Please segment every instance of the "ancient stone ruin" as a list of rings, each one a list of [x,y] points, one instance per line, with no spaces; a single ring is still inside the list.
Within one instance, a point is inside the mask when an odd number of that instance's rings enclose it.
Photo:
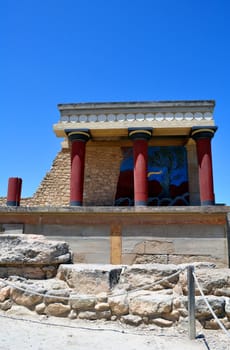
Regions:
[[[1,265],[0,270],[0,309],[7,314],[19,306],[32,311],[37,314],[42,315],[61,317],[67,317],[71,319],[104,320],[119,321],[129,325],[137,326],[143,324],[149,324],[161,327],[168,327],[188,322],[188,298],[186,265],[160,264],[115,265],[89,264],[71,264],[71,253],[66,243],[47,241],[42,236],[20,235],[3,235],[0,238]],[[221,269],[210,263],[194,263],[195,271],[210,304],[215,312],[227,329],[230,329],[230,270],[226,268]],[[218,325],[196,289],[196,318],[198,323],[206,328],[217,329]]]

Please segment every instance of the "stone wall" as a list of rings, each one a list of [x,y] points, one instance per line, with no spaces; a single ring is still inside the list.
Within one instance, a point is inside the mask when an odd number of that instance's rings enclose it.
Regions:
[[[68,150],[63,149],[59,152],[54,160],[50,170],[44,177],[41,182],[37,190],[33,196],[28,198],[22,198],[20,204],[22,206],[64,206],[69,205],[70,187],[70,155]],[[0,205],[6,205],[6,198],[1,197],[0,200]]]
[[[0,309],[6,312],[11,309],[13,305],[21,305],[42,315],[93,320],[101,319],[114,321],[118,320],[123,323],[135,326],[143,324],[149,324],[161,327],[169,327],[183,323],[188,325],[188,304],[187,273],[185,266],[152,264],[146,265],[121,266],[103,265],[81,265],[60,265],[57,278],[39,281],[27,280],[17,277],[12,277],[7,280],[0,280]],[[203,263],[195,263],[195,272],[205,294],[214,311],[226,328],[230,330],[230,269],[216,269],[213,264]],[[196,289],[196,318],[199,325],[208,329],[218,329],[218,325]]]
[[[46,174],[37,190],[34,195],[31,199],[26,201],[26,205],[35,206],[65,206],[69,204],[70,188],[70,156],[69,151],[65,150],[61,150],[57,155],[51,167],[50,171]],[[23,206],[24,202],[22,199],[21,205]]]
[[[61,263],[72,263],[72,254],[67,243],[62,241],[58,241],[46,240],[44,236],[40,235],[28,235],[12,233],[6,233],[8,234],[0,233],[0,278],[4,278],[13,275],[21,276],[26,278],[37,279],[50,278],[56,276],[58,267]]]
[[[84,192],[84,205],[89,206],[113,206],[114,204],[118,179],[120,170],[120,165],[122,157],[121,149],[119,145],[111,147],[108,143],[103,144],[103,142],[99,143],[93,143],[92,141],[91,145],[87,146],[86,153],[85,175]]]

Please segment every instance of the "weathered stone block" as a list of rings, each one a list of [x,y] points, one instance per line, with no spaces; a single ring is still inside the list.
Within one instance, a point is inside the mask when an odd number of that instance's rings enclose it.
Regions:
[[[110,297],[108,300],[108,302],[113,314],[117,316],[125,315],[128,314],[129,310],[128,300],[126,295],[122,295],[118,296]]]
[[[26,265],[46,265],[59,264],[64,263],[71,262],[71,255],[68,244],[64,242],[52,241],[46,240],[44,236],[39,235],[11,234],[0,234],[0,252],[1,250],[0,265],[9,266],[21,264]]]
[[[42,303],[39,304],[35,306],[35,310],[38,314],[42,315],[40,314],[45,314],[46,304]]]
[[[16,290],[18,289],[11,288],[10,298],[11,296],[11,298],[16,304],[26,306],[24,307],[30,308],[34,308],[35,305],[41,303],[43,299],[43,297],[38,295],[35,295],[29,292],[23,292],[20,290]]]
[[[136,265],[127,266],[123,271],[121,275],[120,281],[120,285],[124,284],[124,285],[128,286],[128,290],[139,288],[148,289],[150,290],[155,287],[150,286],[159,281],[163,278],[168,277],[167,281],[161,283],[163,287],[166,283],[169,288],[171,288],[177,283],[179,279],[179,274],[173,277],[169,277],[175,273],[179,270],[179,267],[175,265],[157,264],[146,264],[140,265],[136,264]]]
[[[122,322],[129,325],[134,326],[139,326],[142,322],[142,318],[140,316],[134,315],[129,314],[129,315],[122,316],[121,318],[121,322]]]
[[[52,289],[48,291],[47,292],[44,296],[44,300],[45,304],[58,303],[68,304],[68,300],[70,293],[68,290],[61,289],[55,290],[56,289]]]
[[[166,327],[171,327],[173,325],[173,321],[167,320],[163,318],[154,318],[156,319],[151,319],[149,322],[163,328]]]
[[[40,279],[54,277],[56,274],[57,266],[62,263],[71,263],[72,257],[68,244],[64,242],[46,240],[44,236],[38,235],[14,234],[0,234],[0,249],[1,253],[0,258],[0,277],[7,277],[13,275],[22,276],[26,278]]]
[[[156,317],[161,315],[162,314],[166,314],[171,312],[172,311],[172,307],[173,297],[168,295],[163,295],[157,294],[153,292],[150,292],[146,295],[142,295],[136,296],[132,299],[131,299],[129,303],[129,307],[130,313],[141,316]]]
[[[0,309],[4,311],[6,311],[10,309],[11,309],[11,308],[13,304],[12,300],[8,299],[9,300],[5,300],[5,301],[0,303]]]
[[[174,253],[174,245],[173,241],[168,240],[164,239],[166,240],[146,240],[145,243],[145,254],[170,254]]]
[[[82,311],[83,310],[89,311],[87,310],[93,310],[96,302],[96,297],[93,295],[78,295],[80,294],[75,295],[71,294],[73,295],[70,295],[70,299],[69,302],[72,309],[78,310]]]
[[[78,314],[78,318],[83,319],[92,320],[96,320],[97,318],[97,313],[93,311],[83,311]]]
[[[97,317],[98,319],[102,319],[109,320],[111,317],[111,311],[109,310],[105,310],[107,311],[97,311]]]
[[[212,315],[202,296],[197,296],[195,300],[195,317],[201,321],[204,320],[212,319]],[[225,313],[225,298],[221,297],[211,296],[206,296],[207,300],[215,313],[218,317],[224,317]],[[185,297],[180,300],[183,300],[183,303],[187,310],[188,306],[188,301],[186,297]]]
[[[105,311],[109,310],[109,307],[110,309],[109,303],[102,302],[95,305],[95,310],[100,311]]]
[[[6,286],[0,289],[0,302],[2,302],[9,298],[10,294],[10,287],[8,286]]]
[[[66,265],[64,264],[59,267],[57,277],[62,280],[66,281],[70,288],[74,288],[75,291],[82,294],[97,294],[101,292],[108,292],[112,287],[118,283],[122,267],[111,265],[98,265],[88,264]]]
[[[69,314],[70,310],[70,306],[69,305],[65,305],[61,303],[53,303],[48,305],[45,310],[45,313],[50,316],[65,317]]]

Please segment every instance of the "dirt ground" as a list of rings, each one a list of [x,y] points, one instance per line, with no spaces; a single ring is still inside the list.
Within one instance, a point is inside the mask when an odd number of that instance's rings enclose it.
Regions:
[[[186,327],[182,328],[176,328],[162,329],[155,326],[143,326],[135,327],[127,326],[117,322],[72,320],[67,319],[42,316],[37,316],[21,307],[18,307],[7,312],[0,311],[0,350],[45,350],[49,349],[62,350],[64,349],[69,350],[118,350],[164,350],[168,349],[173,350],[230,350],[230,339],[221,330],[217,331],[202,331],[205,337],[197,339],[192,341],[188,339],[188,335]]]

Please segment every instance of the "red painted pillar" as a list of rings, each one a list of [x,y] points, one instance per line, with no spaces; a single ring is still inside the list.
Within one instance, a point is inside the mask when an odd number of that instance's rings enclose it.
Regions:
[[[152,135],[152,128],[138,129],[140,128],[129,129],[129,136],[133,141],[134,168],[134,206],[146,206],[148,201],[148,181],[147,177],[148,161],[148,141]]]
[[[210,127],[193,127],[191,133],[192,138],[196,141],[197,155],[199,170],[199,177],[200,197],[201,205],[214,205],[215,203],[214,187],[213,182],[212,154],[211,147],[211,140],[215,133],[218,127],[212,126]]]
[[[21,193],[22,183],[22,179],[20,178],[11,177],[8,181],[7,201],[7,206],[20,206]]]
[[[70,190],[70,206],[82,206],[83,202],[84,177],[85,159],[85,152],[86,142],[90,139],[90,134],[88,129],[84,129],[70,130],[65,130],[65,131],[71,143],[71,167]]]

